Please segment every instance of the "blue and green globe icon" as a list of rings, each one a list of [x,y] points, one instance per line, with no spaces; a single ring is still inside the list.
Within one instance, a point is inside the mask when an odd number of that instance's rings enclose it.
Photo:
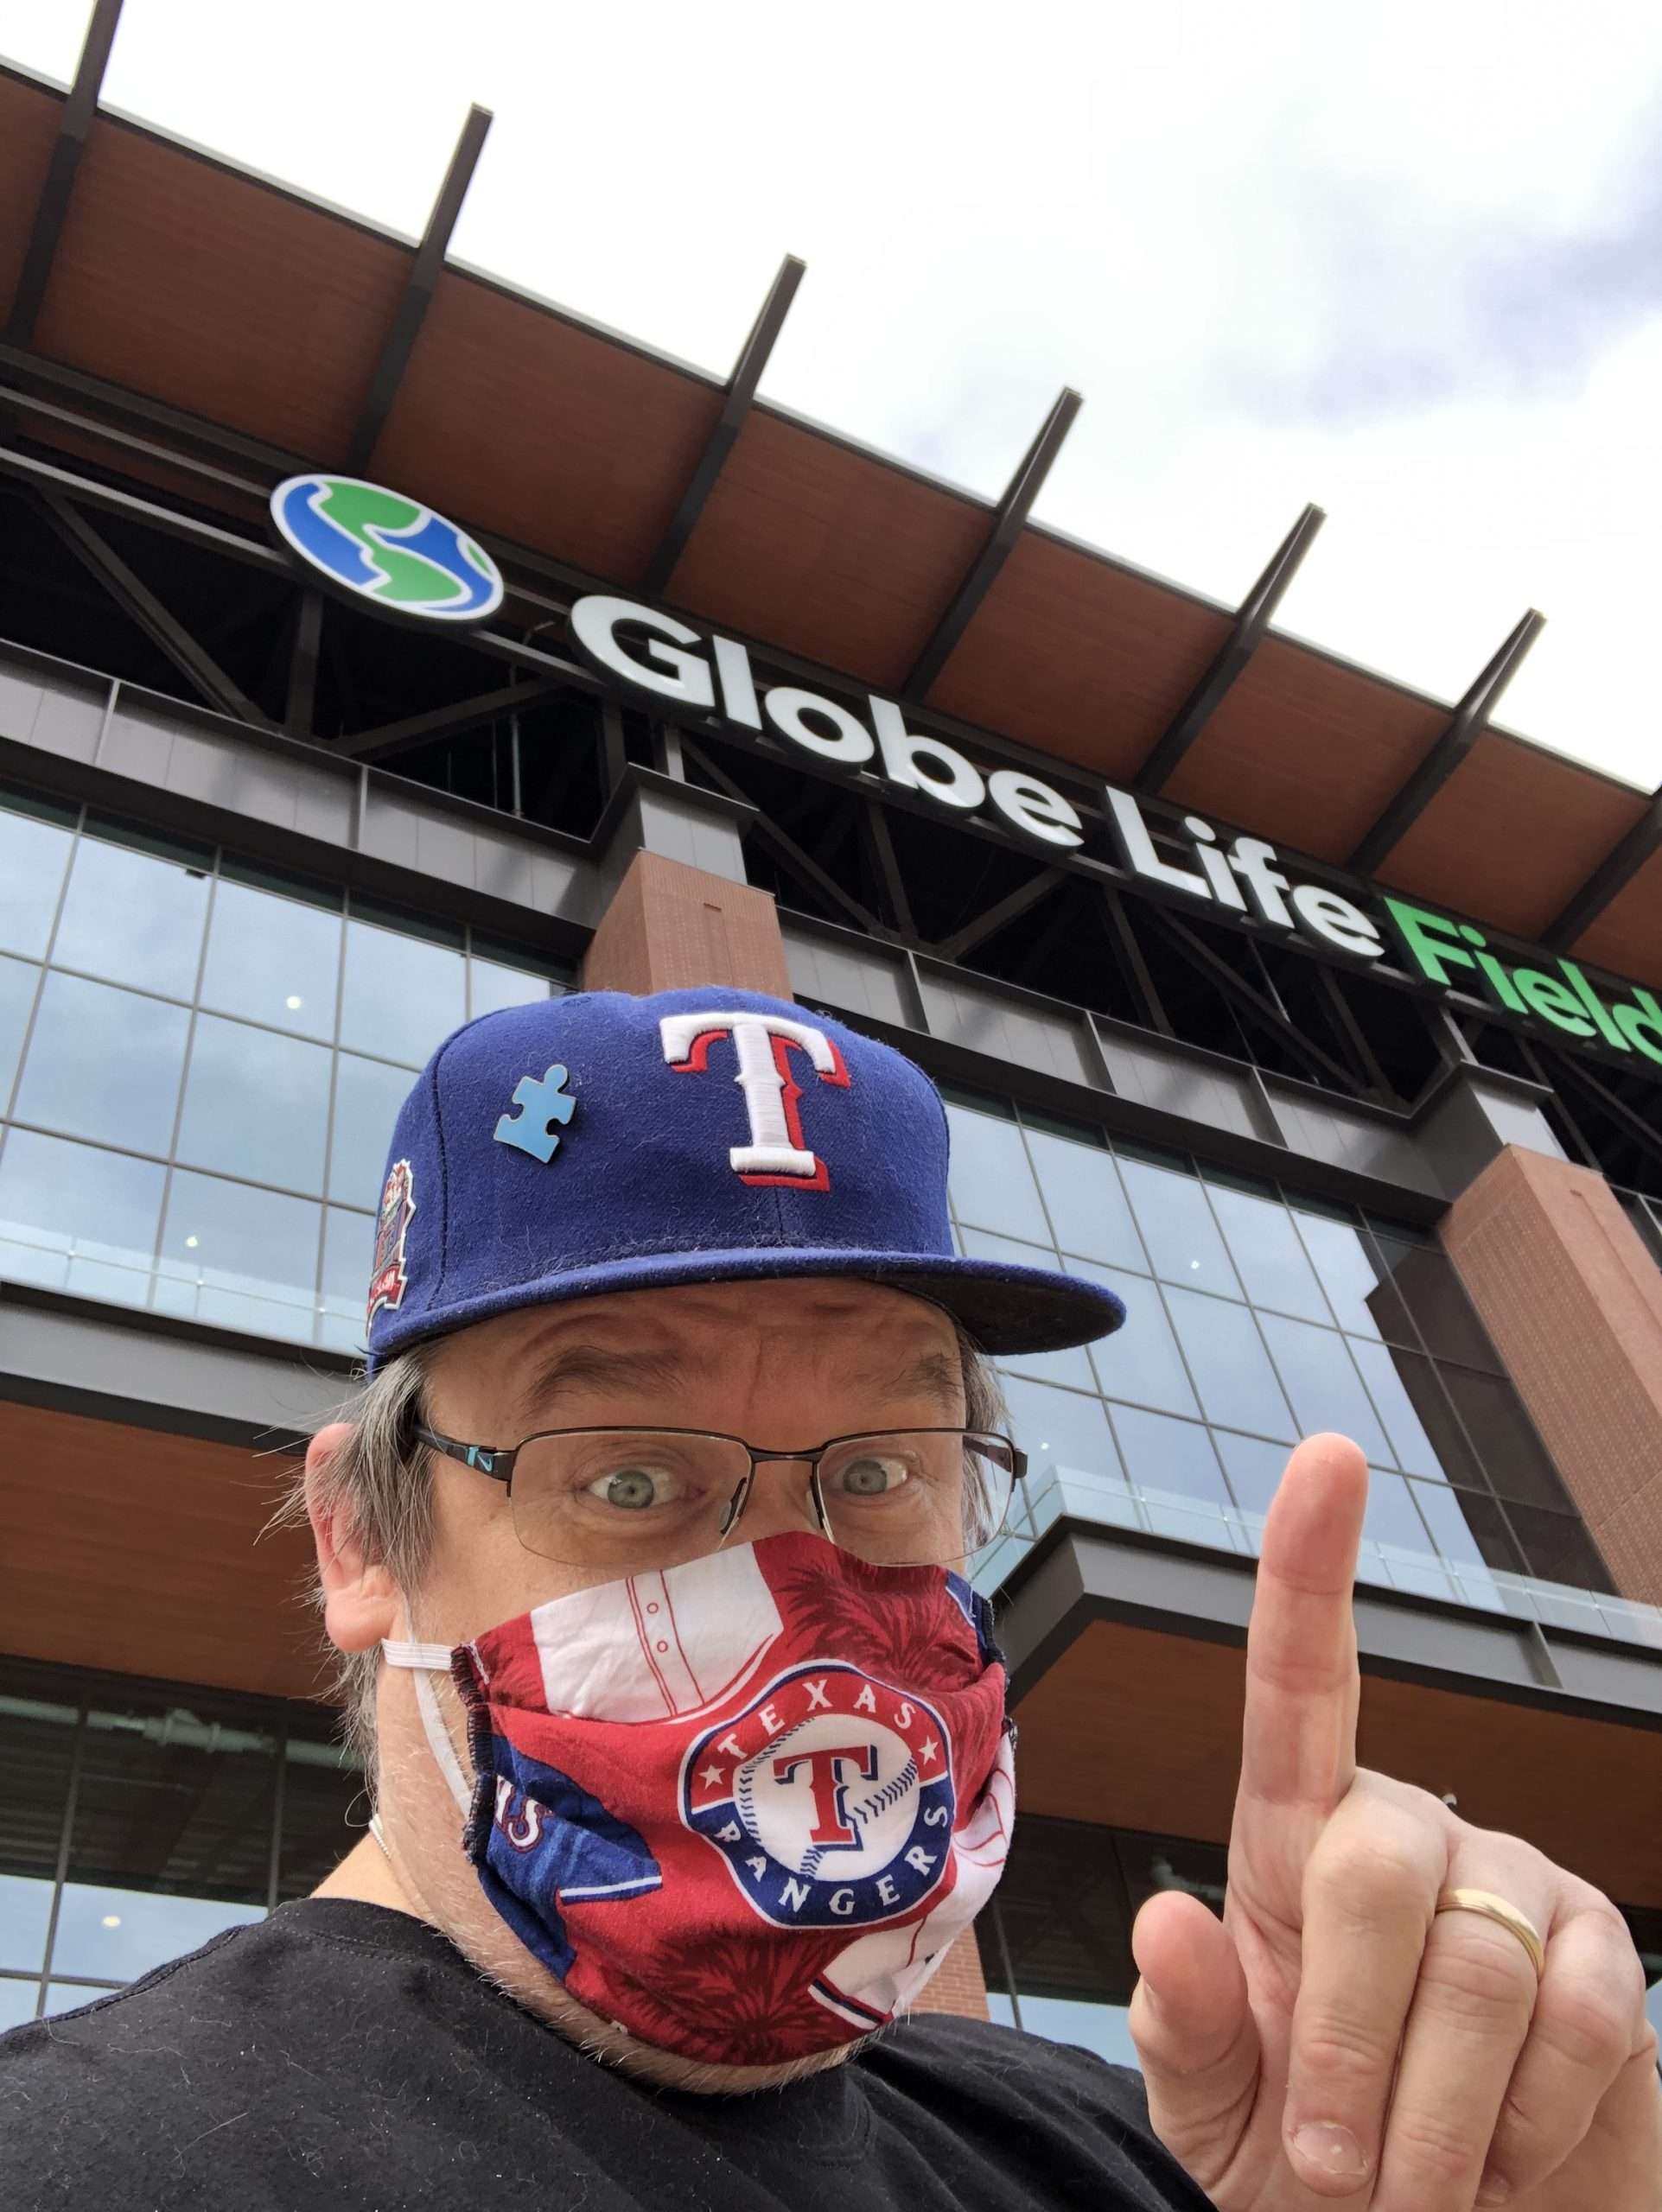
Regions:
[[[356,601],[404,618],[473,623],[485,620],[500,607],[506,588],[500,570],[485,550],[452,523],[420,501],[365,480],[328,473],[310,473],[285,479],[271,494],[271,519],[283,539],[299,558]]]

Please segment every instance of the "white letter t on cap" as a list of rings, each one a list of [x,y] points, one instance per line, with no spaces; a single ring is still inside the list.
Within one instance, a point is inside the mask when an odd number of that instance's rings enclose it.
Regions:
[[[743,1094],[748,1116],[750,1142],[729,1149],[729,1163],[745,1183],[829,1190],[828,1164],[805,1146],[798,1106],[802,1091],[792,1075],[788,1052],[794,1046],[805,1052],[821,1081],[847,1088],[851,1079],[835,1045],[820,1030],[780,1015],[721,1009],[665,1016],[659,1023],[665,1061],[683,1072],[705,1071],[710,1045],[719,1036],[731,1035],[739,1067],[735,1080]]]

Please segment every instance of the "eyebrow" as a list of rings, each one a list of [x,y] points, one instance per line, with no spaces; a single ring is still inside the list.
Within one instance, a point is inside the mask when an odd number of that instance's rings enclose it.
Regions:
[[[533,1417],[539,1408],[578,1389],[633,1385],[644,1388],[674,1389],[685,1379],[685,1363],[674,1353],[617,1350],[579,1341],[548,1351],[530,1368],[522,1388],[522,1402]]]
[[[674,1390],[685,1380],[686,1363],[674,1352],[614,1349],[579,1340],[549,1350],[528,1370],[521,1400],[532,1418],[544,1407],[576,1390],[624,1386]],[[963,1399],[963,1372],[957,1355],[937,1350],[903,1363],[867,1366],[850,1377],[856,1388],[870,1392],[877,1402],[927,1396],[952,1417],[960,1414]]]

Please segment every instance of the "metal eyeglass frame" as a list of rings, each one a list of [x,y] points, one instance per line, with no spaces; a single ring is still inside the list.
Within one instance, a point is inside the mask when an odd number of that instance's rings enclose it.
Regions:
[[[414,1440],[504,1485],[511,1499],[514,1465],[525,1446],[551,1437],[606,1434],[697,1437],[737,1445],[749,1458],[748,1470],[736,1486],[722,1521],[719,1538],[723,1542],[743,1514],[759,1465],[770,1462],[797,1462],[810,1467],[809,1488],[822,1534],[835,1543],[820,1484],[819,1471],[822,1459],[839,1445],[883,1436],[927,1434],[984,1438],[1002,1445],[1009,1453],[1012,1501],[1016,1484],[1026,1478],[1028,1456],[1002,1432],[977,1430],[958,1424],[852,1432],[827,1440],[812,1452],[758,1450],[743,1439],[728,1433],[663,1425],[595,1424],[532,1433],[513,1447],[493,1447],[462,1442],[423,1425],[414,1427]]]

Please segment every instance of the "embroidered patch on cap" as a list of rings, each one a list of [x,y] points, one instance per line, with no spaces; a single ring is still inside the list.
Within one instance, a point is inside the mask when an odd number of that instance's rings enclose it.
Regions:
[[[366,1329],[380,1306],[397,1307],[401,1304],[408,1281],[404,1261],[406,1234],[415,1211],[412,1166],[408,1158],[396,1161],[388,1173],[381,1202],[366,1316]]]
[[[494,1141],[519,1149],[544,1164],[550,1160],[561,1141],[552,1125],[570,1123],[576,1101],[565,1091],[569,1071],[563,1063],[549,1066],[541,1078],[522,1076],[512,1094],[513,1103],[522,1110],[519,1118],[503,1114],[494,1131]]]

